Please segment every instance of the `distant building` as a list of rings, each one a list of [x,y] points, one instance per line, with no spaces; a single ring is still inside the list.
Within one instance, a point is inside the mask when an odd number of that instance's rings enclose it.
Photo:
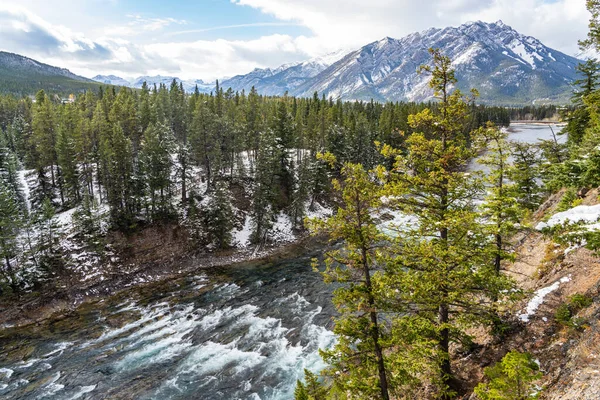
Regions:
[[[62,98],[61,101],[62,104],[70,104],[75,102],[75,96],[74,94],[70,94],[67,98]]]

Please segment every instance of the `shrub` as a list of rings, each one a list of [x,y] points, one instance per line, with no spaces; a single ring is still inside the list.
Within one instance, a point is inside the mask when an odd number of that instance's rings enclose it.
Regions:
[[[592,300],[589,296],[582,294],[575,294],[570,296],[567,302],[560,305],[555,312],[555,320],[559,323],[563,325],[578,329],[582,327],[586,321],[581,318],[573,318],[578,312],[592,304]]]
[[[488,381],[487,383],[480,383],[474,390],[476,395],[483,400],[524,400],[537,399],[539,395],[534,382],[542,377],[538,364],[533,359],[530,353],[521,353],[513,349],[499,362],[493,366],[485,368],[484,374]]]

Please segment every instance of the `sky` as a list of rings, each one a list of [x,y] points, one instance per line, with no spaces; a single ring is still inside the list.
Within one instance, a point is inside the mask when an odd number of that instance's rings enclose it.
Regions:
[[[90,77],[100,74],[112,74],[128,79],[143,75],[159,75],[176,76],[182,79],[202,79],[206,81],[247,73],[255,68],[276,67],[285,63],[302,61],[341,50],[350,51],[387,36],[397,38],[433,27],[442,28],[478,20],[489,22],[501,20],[521,33],[535,37],[547,46],[570,55],[578,55],[577,41],[586,37],[589,15],[582,0],[52,0],[1,0],[0,5],[0,50],[21,54],[52,65],[67,68],[80,75]]]

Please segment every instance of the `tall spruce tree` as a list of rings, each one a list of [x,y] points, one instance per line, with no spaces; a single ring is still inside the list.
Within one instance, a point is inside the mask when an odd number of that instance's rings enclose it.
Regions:
[[[493,235],[495,244],[492,251],[494,267],[497,274],[501,274],[501,264],[503,260],[512,258],[507,250],[506,245],[507,238],[516,232],[525,212],[518,202],[516,185],[508,180],[510,168],[509,159],[511,148],[507,140],[507,134],[493,125],[489,125],[481,133],[481,138],[485,140],[486,154],[478,161],[489,169],[485,181],[487,194],[482,207],[482,217],[485,218],[488,230]]]
[[[36,157],[36,165],[38,172],[39,187],[45,197],[53,198],[53,191],[56,187],[57,179],[56,181],[55,167],[57,163],[56,146],[56,126],[55,121],[56,117],[53,106],[50,100],[43,90],[36,94],[36,101],[33,116],[33,128],[32,143],[35,147]],[[50,188],[46,179],[46,169],[50,169],[51,182],[52,186]]]
[[[342,249],[328,251],[326,255],[326,268],[323,274],[326,282],[337,282],[341,284],[334,292],[333,301],[340,315],[336,318],[334,330],[339,340],[332,349],[322,351],[322,357],[330,365],[326,373],[334,379],[338,385],[354,395],[363,398],[377,398],[386,400],[390,398],[390,380],[392,376],[385,352],[386,334],[385,322],[381,315],[381,292],[385,287],[377,250],[382,239],[374,218],[375,212],[380,206],[380,188],[370,179],[368,174],[361,165],[348,163],[341,168],[343,182],[333,181],[334,188],[340,193],[342,204],[335,215],[325,221],[317,220],[311,222],[313,232],[327,234],[332,242],[343,240],[344,244]]]
[[[513,160],[513,164],[509,171],[509,178],[516,186],[518,193],[518,201],[521,206],[531,211],[537,209],[541,202],[541,188],[538,180],[539,176],[539,159],[538,148],[534,145],[524,142],[513,142],[511,152]]]
[[[467,146],[469,137],[463,133],[469,117],[468,101],[459,90],[451,90],[457,81],[449,58],[432,48],[433,66],[422,68],[431,74],[430,86],[439,100],[435,112],[428,108],[408,117],[409,126],[415,131],[406,141],[403,151],[395,152],[385,145],[383,154],[397,156],[394,168],[388,173],[380,171],[381,179],[389,179],[386,190],[390,205],[402,213],[412,216],[412,220],[399,228],[395,240],[395,255],[386,266],[393,303],[408,306],[398,318],[398,324],[407,328],[419,326],[417,337],[432,344],[435,356],[421,360],[434,374],[424,379],[436,384],[438,397],[448,399],[456,395],[457,386],[452,368],[451,342],[461,343],[469,339],[466,328],[493,323],[493,300],[501,298],[502,291],[512,287],[510,280],[498,274],[487,256],[488,234],[482,227],[476,208],[477,199],[483,194],[480,180],[465,172],[465,167],[476,154],[477,148]],[[410,347],[414,337],[406,336],[395,345]]]
[[[17,238],[19,231],[21,219],[20,211],[17,203],[15,200],[14,192],[6,185],[4,181],[0,179],[0,256],[4,265],[1,274],[10,286],[13,292],[17,292],[19,288],[15,270],[11,259],[18,254]]]
[[[80,134],[81,124],[79,118],[79,111],[74,107],[70,105],[63,108],[58,128],[58,132],[56,146],[57,159],[61,174],[62,187],[66,190],[68,198],[74,203],[80,201],[80,186],[79,177],[80,177],[77,160],[75,137]]]
[[[172,129],[168,126],[160,123],[156,125],[150,124],[144,134],[140,156],[140,163],[147,192],[150,196],[151,213],[154,219],[159,219],[168,217],[171,213],[172,185],[172,172],[174,167],[174,163],[171,155],[175,147],[175,140]]]

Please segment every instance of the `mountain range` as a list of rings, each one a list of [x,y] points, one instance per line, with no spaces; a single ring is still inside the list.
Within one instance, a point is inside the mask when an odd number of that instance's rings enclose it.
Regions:
[[[315,92],[334,99],[375,101],[428,101],[434,95],[428,86],[429,76],[417,72],[419,66],[432,63],[428,48],[437,48],[451,59],[458,79],[457,87],[465,91],[473,87],[480,92],[480,103],[506,105],[522,105],[540,103],[567,103],[572,91],[571,83],[577,78],[576,68],[580,60],[548,47],[535,38],[521,34],[502,22],[488,23],[478,21],[443,29],[433,28],[397,39],[387,37],[350,52],[339,52],[301,62],[286,64],[276,68],[258,68],[248,73],[222,80],[220,87],[249,92],[253,86],[259,93],[266,95],[281,95],[285,93],[301,97],[312,97]],[[189,93],[197,88],[204,93],[214,91],[215,85],[198,79],[184,80],[171,76],[143,76],[130,80],[113,75],[97,75],[91,80],[74,74],[66,69],[54,67],[16,54],[0,52],[0,91],[18,94],[30,94],[42,88],[57,92],[82,91],[103,84],[140,88],[145,81],[150,86],[163,83],[169,86],[174,78]]]
[[[321,70],[303,68],[303,64],[272,70],[256,70],[247,75],[237,76],[222,82],[223,87],[231,87],[235,90],[248,90],[253,84],[259,93],[277,95],[288,91],[290,95],[306,97],[316,92],[337,99],[349,100],[406,101],[425,101],[431,99],[433,94],[428,86],[429,76],[416,72],[419,66],[432,63],[428,48],[438,48],[453,61],[459,88],[465,90],[476,88],[480,94],[479,102],[509,105],[531,104],[537,102],[567,102],[572,91],[571,84],[576,78],[576,67],[580,60],[548,47],[535,38],[521,34],[502,22],[486,23],[477,21],[443,29],[432,28],[422,32],[411,34],[401,39],[386,38],[369,44],[344,56]]]

